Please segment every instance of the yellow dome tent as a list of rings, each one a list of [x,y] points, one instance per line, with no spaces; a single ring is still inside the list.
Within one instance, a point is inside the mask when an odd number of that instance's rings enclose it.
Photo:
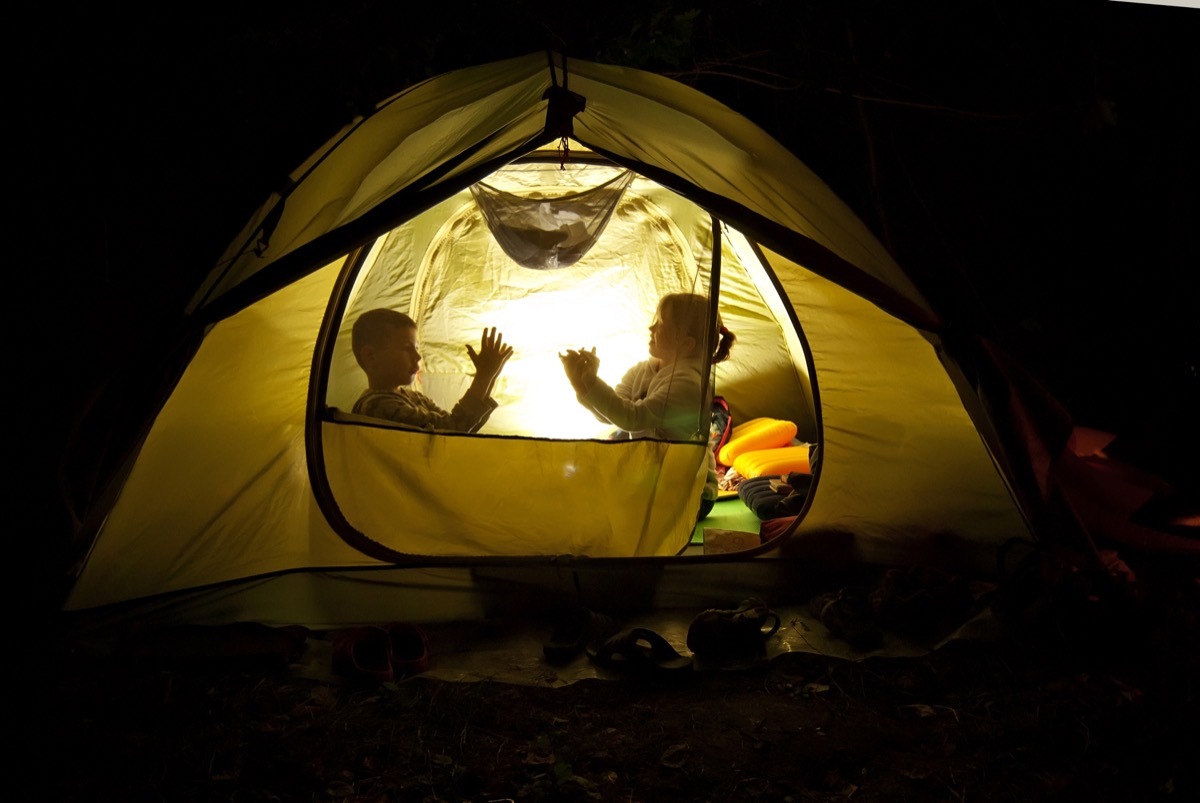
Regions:
[[[751,569],[786,584],[789,566],[836,542],[840,557],[879,563],[942,559],[986,571],[1005,540],[1030,536],[1038,477],[1013,448],[1009,398],[987,400],[989,350],[967,336],[947,338],[945,323],[860,220],[800,161],[743,116],[677,81],[631,69],[536,54],[441,75],[393,96],[337,134],[292,173],[286,190],[270,198],[235,240],[191,301],[192,346],[127,461],[81,520],[81,553],[67,611],[155,610],[164,618],[199,622],[254,621],[326,627],[401,617],[449,618],[479,611],[488,569],[539,572],[567,589],[668,574],[724,600],[723,579]],[[645,355],[646,328],[660,294],[679,291],[704,293],[739,340],[709,380],[740,422],[765,417],[793,422],[800,442],[819,444],[820,457],[805,508],[781,536],[741,554],[706,554],[695,518],[706,439],[616,441],[576,404],[556,355],[565,348],[597,346],[608,379]],[[365,382],[349,348],[349,329],[360,311],[383,305],[417,320],[423,355],[420,389],[448,408],[461,393],[472,369],[464,348],[486,326],[497,326],[516,350],[495,392],[500,407],[479,434],[431,433],[360,418],[348,413]],[[528,230],[508,224],[508,251],[476,199],[484,192],[525,203],[552,223]],[[575,237],[588,216],[566,203],[615,186],[600,208],[599,237]],[[543,264],[527,267],[509,253],[523,242]]]

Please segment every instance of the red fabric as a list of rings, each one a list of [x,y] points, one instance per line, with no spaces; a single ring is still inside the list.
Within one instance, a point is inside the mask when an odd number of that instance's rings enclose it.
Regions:
[[[1110,458],[1101,450],[1116,437],[1097,430],[1076,427],[1068,441],[1068,445],[1051,466],[1053,480],[1062,500],[1090,537],[1106,539],[1140,549],[1179,555],[1200,556],[1200,532],[1193,538],[1166,532],[1135,522],[1134,515],[1155,497],[1172,491],[1171,485],[1157,475],[1127,463]],[[1184,516],[1179,523],[1186,527]]]
[[[1157,475],[1109,457],[1104,451],[1115,439],[1114,434],[1075,425],[1070,414],[1025,367],[997,345],[981,337],[974,342],[980,361],[973,381],[996,426],[1001,452],[997,458],[1010,470],[1016,491],[1038,537],[1064,548],[1088,555],[1096,568],[1112,568],[1102,548],[1104,540],[1144,550],[1191,556],[1200,555],[1200,535],[1180,534],[1174,530],[1187,527],[1192,512],[1182,513],[1158,529],[1134,520],[1139,510],[1161,494],[1171,493],[1171,487]]]

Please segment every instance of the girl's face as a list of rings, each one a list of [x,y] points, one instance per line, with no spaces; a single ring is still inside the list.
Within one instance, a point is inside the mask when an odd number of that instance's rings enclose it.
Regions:
[[[649,350],[650,356],[665,362],[669,362],[689,356],[695,348],[694,338],[682,332],[678,326],[672,321],[669,313],[661,303],[649,328],[650,333]]]

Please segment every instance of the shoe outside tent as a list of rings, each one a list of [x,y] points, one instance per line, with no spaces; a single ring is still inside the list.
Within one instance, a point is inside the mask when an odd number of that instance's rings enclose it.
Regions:
[[[188,305],[186,331],[149,417],[79,514],[78,553],[65,610],[81,614],[132,611],[174,621],[242,621],[334,627],[370,621],[471,616],[526,576],[565,594],[648,581],[722,598],[752,570],[776,585],[797,582],[792,567],[828,558],[879,564],[936,563],[989,572],[1003,544],[1042,535],[1052,491],[1050,477],[1071,428],[1064,415],[996,348],[934,307],[858,218],[803,164],[749,120],[679,82],[637,70],[534,54],[445,74],[404,90],[346,126],[301,164],[237,236]],[[669,292],[700,292],[738,338],[730,360],[716,366],[708,381],[739,422],[765,417],[794,423],[797,442],[818,447],[805,508],[773,537],[739,553],[707,553],[695,512],[706,459],[707,407],[697,408],[696,438],[616,441],[576,404],[556,356],[564,349],[597,346],[608,381],[645,355],[646,329],[658,297]],[[516,350],[495,392],[499,408],[478,435],[424,432],[351,414],[364,380],[351,352],[349,330],[358,314],[375,306],[400,310],[416,320],[423,353],[420,389],[448,408],[470,380],[465,345],[495,325]]]

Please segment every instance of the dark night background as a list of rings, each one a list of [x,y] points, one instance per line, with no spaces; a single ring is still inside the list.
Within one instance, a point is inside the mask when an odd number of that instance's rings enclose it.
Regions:
[[[161,372],[155,361],[191,291],[253,211],[293,168],[360,110],[420,79],[455,68],[557,47],[571,57],[626,64],[672,75],[746,114],[792,150],[858,212],[951,320],[984,330],[1014,350],[1082,422],[1140,440],[1146,461],[1173,477],[1195,478],[1184,457],[1195,442],[1200,363],[1196,146],[1200,139],[1200,10],[1120,2],[848,2],[669,0],[580,4],[520,2],[398,3],[359,1],[275,3],[46,7],[27,11],[10,73],[10,128],[31,137],[9,155],[20,181],[9,200],[31,216],[30,252],[9,269],[21,277],[14,313],[23,333],[12,350],[21,361],[21,464],[30,466],[16,532],[29,549],[33,581],[49,576],[69,527],[56,476],[71,427],[97,388],[137,372]],[[47,581],[26,604],[54,602],[55,584]]]

